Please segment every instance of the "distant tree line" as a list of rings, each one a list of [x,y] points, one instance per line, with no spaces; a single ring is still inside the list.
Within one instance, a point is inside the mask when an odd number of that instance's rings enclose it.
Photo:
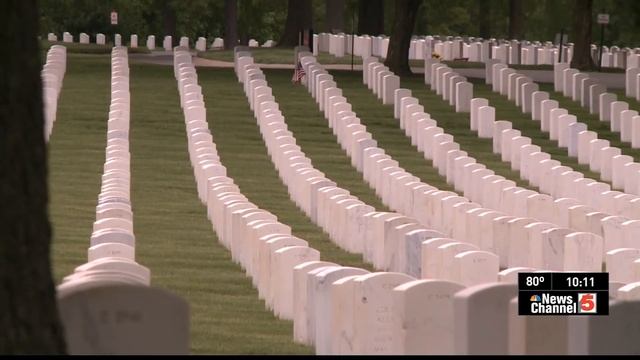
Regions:
[[[68,31],[75,35],[81,32],[110,34],[116,31],[126,37],[130,34],[163,36],[169,34],[194,38],[199,36],[212,37],[225,37],[230,30],[236,29],[236,39],[243,45],[253,38],[261,42],[271,39],[290,45],[297,40],[296,27],[313,28],[315,32],[341,32],[377,35],[382,34],[391,35],[395,11],[399,6],[396,0],[142,0],[40,0],[41,33]],[[573,42],[577,36],[572,28],[575,16],[575,0],[423,0],[417,12],[413,34],[467,35],[488,38],[512,38],[545,41],[552,41],[563,28]],[[591,10],[593,17],[602,10],[610,14],[611,21],[606,33],[605,45],[640,47],[640,1],[626,0],[592,0]],[[114,28],[109,23],[109,13],[113,8],[119,12],[119,24]],[[594,35],[598,26],[594,20],[591,25]]]

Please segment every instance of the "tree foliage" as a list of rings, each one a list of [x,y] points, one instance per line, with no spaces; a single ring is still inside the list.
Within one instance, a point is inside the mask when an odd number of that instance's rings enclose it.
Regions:
[[[158,0],[41,0],[41,35],[51,32],[59,34],[66,30],[77,36],[81,31],[93,35],[99,32],[111,34],[114,30],[126,37],[130,34],[163,36],[162,15]],[[426,34],[482,36],[489,35],[494,38],[507,38],[509,34],[509,13],[511,0],[426,0],[417,15],[414,34]],[[569,34],[571,43],[575,41],[575,34],[571,33],[574,0],[519,0],[524,26],[519,31],[524,39],[535,41],[552,41],[563,28]],[[250,37],[262,42],[269,39],[277,40],[281,38],[287,16],[287,0],[238,0],[238,25],[239,37],[246,42]],[[175,8],[177,16],[176,30],[179,36],[187,36],[194,39],[198,36],[215,37],[224,37],[224,0],[168,0]],[[602,10],[610,14],[610,24],[606,30],[605,45],[613,45],[635,47],[640,45],[640,1],[624,0],[593,0],[593,17]],[[390,35],[396,4],[396,0],[344,0],[344,32],[351,33],[353,27],[371,20],[358,14],[360,5],[383,4],[382,33]],[[316,31],[327,29],[326,0],[309,0],[312,4],[313,27]],[[119,13],[120,23],[116,30],[109,24],[109,12],[115,8]],[[597,34],[598,25],[593,21],[592,31]]]

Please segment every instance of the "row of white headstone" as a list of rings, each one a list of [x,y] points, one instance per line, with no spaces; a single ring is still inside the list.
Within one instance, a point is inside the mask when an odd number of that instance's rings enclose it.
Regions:
[[[384,36],[378,36],[374,37],[366,36],[356,36],[354,37],[350,34],[336,34],[320,33],[313,36],[313,54],[316,55],[320,52],[328,52],[337,57],[343,57],[352,53],[363,58],[371,56],[375,56],[386,57],[388,50],[389,42],[389,38]]]
[[[640,64],[638,64],[634,67],[630,67],[626,69],[625,76],[625,93],[626,97],[633,98],[637,100],[635,101],[640,101]]]
[[[627,260],[618,260],[617,257],[623,256],[619,248],[625,248],[625,255],[635,254],[640,245],[635,241],[638,223],[627,218],[618,216],[609,216],[606,212],[617,215],[630,215],[631,219],[636,219],[633,212],[625,213],[622,209],[637,205],[636,196],[606,190],[601,197],[610,200],[597,203],[587,202],[592,198],[598,198],[598,192],[582,199],[578,192],[569,192],[574,186],[574,178],[583,178],[582,174],[571,171],[569,168],[553,163],[553,167],[537,170],[536,165],[542,163],[539,159],[550,159],[549,153],[541,157],[540,147],[532,147],[530,141],[520,141],[519,131],[511,130],[511,122],[499,121],[494,123],[493,136],[494,152],[502,155],[503,161],[510,161],[514,165],[514,155],[519,152],[522,162],[519,169],[523,179],[528,180],[537,186],[560,199],[554,200],[551,196],[538,194],[529,196],[528,200],[535,201],[535,217],[541,220],[554,221],[565,219],[565,221],[560,221],[563,225],[580,231],[591,232],[605,237],[605,246],[607,270],[616,265],[615,269],[610,271],[613,279],[629,282],[640,280],[632,274],[636,272],[633,262],[639,258],[633,255]],[[474,112],[477,119],[480,108],[489,106],[486,99],[472,99],[471,129],[477,130],[479,120],[474,121]],[[561,187],[553,187],[554,175],[566,172],[567,179],[558,178]],[[493,83],[499,89],[505,80],[494,76]],[[573,198],[581,199],[594,208],[582,205]],[[521,205],[514,207],[515,211],[528,208]],[[614,222],[620,228],[612,233]],[[600,208],[603,212],[594,211],[600,204],[605,205]],[[555,209],[548,207],[552,202],[558,205]],[[517,98],[512,87],[511,91],[510,96]],[[522,83],[523,94],[527,83]],[[535,174],[539,174],[540,178],[534,181]],[[431,67],[435,69],[439,64],[432,64]],[[508,81],[512,82],[516,79],[511,77]],[[505,66],[497,63],[494,67]],[[535,92],[530,95],[535,98]],[[597,188],[603,186],[591,185]],[[430,84],[437,86],[436,82]]]
[[[607,217],[607,214],[597,212],[583,205],[579,205],[575,199],[562,199],[555,201],[560,207],[555,209],[550,206],[554,200],[552,197],[513,187],[505,189],[503,193],[491,194],[491,188],[486,191],[478,191],[487,194],[484,201],[477,200],[485,205],[493,199],[502,199],[505,204],[501,206],[499,200],[487,206],[521,216],[530,216],[542,221],[552,222],[559,218],[566,219],[561,225],[582,231],[595,233],[600,236],[604,236],[603,226],[623,221],[622,234],[608,237],[611,241],[605,243],[604,249],[607,253],[607,267],[612,269],[612,264],[618,265],[612,272],[612,278],[626,282],[640,281],[640,277],[634,273],[640,264],[632,264],[638,257],[631,257],[625,261],[620,261],[615,258],[622,256],[619,248],[629,245],[625,250],[626,256],[637,253],[638,246],[635,242],[635,232],[633,228],[638,226],[635,221],[615,216]],[[410,91],[406,89],[397,89],[396,94],[396,105],[394,109],[395,115],[400,118],[400,125],[411,137],[414,145],[423,143],[423,139],[417,139],[416,129],[428,128],[436,125],[417,103],[417,99],[410,97]],[[509,266],[518,266],[526,263],[522,253],[518,254],[517,248],[512,248]],[[457,150],[450,150],[452,158],[464,165],[474,164],[474,159],[464,156],[454,157],[460,155]],[[447,178],[449,183],[455,183],[456,189],[460,189],[464,183],[449,175],[451,166],[448,165]],[[497,151],[494,135],[494,152],[501,153],[499,145]],[[531,266],[540,266],[539,257]],[[515,199],[508,201],[511,194],[515,195]],[[430,83],[438,88],[438,81]],[[627,236],[626,244],[620,241]],[[446,78],[446,74],[442,73],[440,78]],[[447,81],[442,81],[440,86],[445,85]],[[363,72],[363,82],[367,78]],[[618,194],[623,199],[625,194]],[[474,232],[467,231],[468,236]],[[434,69],[439,64],[433,64]],[[535,252],[539,252],[534,249],[529,249]],[[439,162],[435,161],[436,167]],[[613,250],[613,254],[608,253]]]
[[[394,286],[410,282],[397,298],[401,301],[409,301],[406,297],[410,292],[419,288],[435,290],[444,283],[457,291],[465,286],[447,282],[427,283],[419,282],[413,283],[413,277],[396,273],[381,273],[369,274],[364,269],[346,268],[330,263],[313,261],[296,266],[293,279],[294,333],[295,340],[316,346],[316,354],[453,353],[453,333],[439,335],[447,341],[434,341],[426,346],[422,343],[407,344],[409,336],[421,337],[425,331],[431,333],[438,330],[442,323],[438,321],[422,327],[406,331],[402,334],[395,330],[400,328],[402,322],[410,320],[411,313],[393,312],[389,290]],[[278,139],[292,139],[291,134],[287,132],[283,117],[278,112],[263,75],[252,63],[250,56],[239,53],[238,66],[241,70],[238,74],[239,81],[244,83],[250,105],[254,111],[269,151],[284,181],[288,185],[294,199],[299,199],[298,204],[313,219],[304,198],[307,193],[289,182],[295,182],[282,169],[286,164],[296,168],[297,161],[308,160],[300,163],[306,165],[306,174],[314,171],[308,159],[290,142],[281,143]],[[392,226],[412,225],[396,214],[386,213],[369,213],[386,221],[370,230],[379,239],[393,230]],[[394,317],[397,328],[391,327],[388,321],[378,321],[381,311],[380,306],[386,306],[385,313]],[[339,281],[353,280],[358,289],[333,290]],[[360,294],[353,295],[353,291],[364,292],[369,300],[366,305],[358,303],[352,305],[350,297],[360,298]],[[381,242],[372,245],[384,249],[383,256],[394,251],[387,242],[388,237]],[[337,188],[333,184],[318,190],[329,192]],[[381,333],[392,333],[391,337],[380,339],[375,336]],[[334,213],[329,222],[339,223],[340,216]],[[434,307],[426,311],[429,315],[442,310]],[[415,307],[420,302],[417,298],[409,300]],[[332,198],[345,197],[345,193],[336,195]],[[443,236],[436,232],[432,232],[432,236]],[[468,260],[473,256],[463,254]],[[342,198],[338,203],[350,200]],[[443,318],[442,322],[452,320]],[[360,275],[361,279],[356,279],[356,275]],[[495,272],[498,267],[495,261]]]
[[[107,126],[107,144],[101,190],[99,195],[90,247],[88,251],[88,263],[76,269],[75,274],[84,275],[86,271],[103,269],[112,270],[116,274],[115,279],[148,286],[150,282],[150,273],[148,269],[135,262],[135,238],[133,230],[133,219],[130,198],[130,174],[129,131],[130,112],[129,71],[126,48],[114,47],[112,52],[111,81],[111,101]],[[58,290],[62,292],[75,283],[65,280]]]
[[[636,110],[629,110],[629,103],[622,101],[617,101],[617,95],[610,93],[606,93],[604,86],[590,82],[586,75],[574,69],[569,69],[567,64],[559,64],[554,71],[555,89],[564,95],[580,101],[584,104],[590,103],[591,113],[599,113],[599,119],[604,122],[609,122],[611,131],[620,133],[620,140],[630,143],[631,148],[640,148],[640,117]],[[640,195],[640,174],[638,170],[640,166],[630,156],[622,155],[620,149],[609,145],[609,141],[597,138],[597,133],[585,130],[579,133],[578,143],[590,141],[603,150],[604,158],[597,156],[593,159],[585,153],[581,153],[579,147],[573,150],[569,146],[569,156],[578,156],[578,161],[583,164],[589,164],[591,170],[600,172],[603,180],[612,181],[613,186],[631,194]],[[558,118],[564,117],[570,124],[574,122],[572,117],[563,115],[569,115],[566,109],[559,109],[556,101],[549,100],[541,105],[541,114],[543,131],[554,120],[554,116]],[[581,125],[577,123],[574,127],[581,129]]]
[[[420,247],[422,242],[435,237],[445,237],[442,233],[424,228],[415,219],[395,213],[375,212],[373,208],[352,196],[345,190],[335,186],[334,182],[325,178],[322,173],[313,168],[311,162],[295,143],[295,137],[286,129],[286,125],[261,71],[249,61],[245,63],[243,57],[252,58],[238,52],[243,71],[238,74],[239,80],[244,82],[251,108],[253,108],[268,149],[284,183],[288,186],[291,197],[313,222],[322,227],[336,244],[348,251],[363,254],[365,259],[379,269],[410,273],[419,277],[421,268]],[[498,269],[496,256],[477,251],[457,259],[453,259],[453,254],[446,259],[453,263],[454,268],[464,267],[463,271],[451,275],[456,280],[468,285],[485,281],[496,281]],[[479,273],[468,268],[472,258],[476,259],[478,265],[480,256],[496,260],[493,275],[487,270],[484,278],[472,278],[467,275]],[[436,267],[444,272],[453,268],[443,265]],[[389,184],[391,189],[397,188],[393,182]],[[374,232],[370,229],[381,229]]]
[[[422,193],[418,192],[416,199],[404,199],[397,195],[387,198],[384,191],[380,194],[383,201],[393,208],[398,205],[398,201],[403,200],[402,204],[416,204],[424,206],[426,202],[426,209],[419,207],[415,209],[407,208],[398,211],[404,211],[420,221],[424,225],[442,231],[446,234],[455,238],[460,241],[468,241],[472,239],[473,245],[480,246],[482,250],[495,252],[499,254],[504,267],[521,264],[513,264],[509,262],[508,238],[508,227],[499,233],[502,235],[499,240],[500,246],[495,246],[493,239],[490,235],[483,243],[474,237],[478,234],[484,233],[478,229],[470,228],[470,231],[466,231],[467,226],[479,225],[471,219],[478,216],[477,211],[473,214],[466,212],[474,208],[480,208],[479,204],[471,203],[467,199],[458,196],[454,193],[440,192],[434,188],[427,185],[427,189],[422,189]],[[311,65],[309,65],[310,82],[313,83],[319,80],[321,88],[326,78],[322,78],[324,74],[320,73]],[[392,161],[387,165],[378,165],[378,169],[386,166],[387,175],[403,176],[403,171],[397,171],[394,173],[394,166],[397,170],[397,164]],[[389,161],[380,154],[375,154],[373,147],[372,149],[365,149],[364,153],[374,153],[373,160],[377,157],[378,162]],[[525,223],[521,221],[517,224],[513,225],[522,227],[536,220],[531,218],[531,221]],[[352,127],[353,131],[366,132],[366,128],[362,127],[362,130]],[[366,172],[367,161],[365,159],[365,178],[371,184]],[[507,226],[506,221],[503,223],[496,223],[496,226]],[[485,218],[485,220],[489,220],[488,226],[492,228],[491,219]],[[352,118],[345,121],[351,127]],[[563,268],[563,265],[555,264],[554,266],[558,267]],[[342,115],[348,117],[353,116],[347,113]],[[422,261],[423,267],[426,261],[423,257]],[[568,260],[566,266],[576,266],[575,264],[569,265]],[[343,121],[339,121],[337,126],[341,125]],[[600,269],[600,263],[597,263],[597,268]],[[597,242],[598,238],[594,236],[594,240]],[[492,211],[489,209],[476,209],[479,210],[487,210]],[[562,238],[568,234],[561,234]],[[465,219],[467,214],[470,219]],[[372,187],[376,188],[375,182]],[[338,101],[343,100],[338,97]],[[536,246],[541,246],[544,244],[539,244]],[[331,91],[328,88],[326,92]],[[460,214],[455,217],[454,214]],[[537,229],[539,231],[546,229]],[[601,253],[599,258],[602,259]],[[410,181],[407,185],[411,185]],[[525,234],[527,230],[523,230]],[[492,213],[499,213],[495,211]]]
[[[549,42],[545,43],[513,40],[479,39],[468,37],[464,38],[460,37],[443,39],[439,37],[429,36],[411,38],[409,52],[409,59],[423,60],[437,54],[444,60],[466,59],[472,62],[486,62],[493,59],[506,64],[537,65],[551,65],[559,62],[559,46]],[[386,57],[389,39],[384,36],[355,36],[352,44],[352,34],[335,34],[319,33],[315,39],[320,42],[314,51],[314,56],[321,52],[328,52],[337,57],[341,57],[352,52],[352,46],[354,55],[360,56],[364,59],[370,56]],[[630,68],[637,67],[640,49],[620,48],[614,46],[610,48],[603,47],[602,67]],[[563,62],[570,62],[573,50],[573,42],[563,45]],[[596,44],[592,44],[591,51],[594,61],[598,62],[599,48]]]
[[[640,59],[640,48],[636,48],[632,49],[627,47],[622,49],[616,46],[608,47],[604,46],[602,53],[602,67],[627,69],[637,67]],[[600,58],[600,47],[592,43],[591,48],[591,55],[595,64],[599,64]]]
[[[549,42],[542,44],[538,42],[518,41],[505,42],[494,39],[482,40],[471,38],[464,39],[459,37],[452,40],[443,40],[429,36],[424,37],[415,37],[410,41],[409,54],[409,59],[420,60],[430,58],[436,53],[444,60],[466,59],[473,62],[485,62],[491,59],[497,59],[503,63],[528,65],[545,64],[555,64],[558,60],[558,47]],[[314,36],[314,56],[321,52],[327,52],[339,58],[352,53],[365,59],[371,56],[386,58],[389,42],[389,38],[385,36],[371,36],[365,35],[353,37],[349,34],[333,34],[321,33]],[[564,46],[564,60],[571,56],[573,43]]]
[[[320,297],[327,299],[329,279],[339,279],[352,275],[361,275],[366,272],[361,269],[337,267],[329,269],[315,277],[323,279],[311,284],[315,279],[309,275],[305,285],[305,273],[323,264],[314,263],[297,266],[296,271],[303,270],[302,274],[294,275],[294,331],[296,340],[316,345],[316,352],[320,354],[343,353],[413,353],[407,349],[395,347],[390,339],[379,341],[371,338],[375,332],[390,331],[369,319],[372,315],[363,309],[360,313],[365,324],[357,325],[361,320],[351,319],[355,324],[343,324],[349,329],[356,328],[360,334],[353,334],[354,340],[347,343],[339,339],[342,343],[340,350],[332,347],[331,341],[336,332],[329,319],[342,319],[346,313],[332,313]],[[238,67],[243,69],[238,75],[240,82],[244,82],[250,104],[253,108],[269,151],[294,199],[299,198],[298,204],[315,221],[313,213],[304,201],[307,193],[298,189],[289,178],[288,173],[281,170],[286,164],[295,168],[296,162],[306,158],[290,140],[282,144],[278,139],[292,139],[285,126],[284,120],[276,109],[273,97],[268,89],[262,73],[253,65],[250,57],[239,53],[240,57]],[[373,219],[373,223],[365,224],[364,228],[369,229],[369,236],[374,235],[374,241],[365,241],[364,255],[366,259],[374,263],[376,267],[393,268],[393,256],[402,256],[402,252],[396,252],[393,233],[411,230],[413,243],[411,247],[412,253],[417,244],[419,253],[420,241],[444,234],[422,228],[408,218],[397,214],[372,212],[364,215]],[[495,255],[473,250],[477,251],[467,251],[449,262],[461,264],[453,268],[473,267],[475,271],[469,271],[458,276],[471,280],[471,272],[475,275],[475,281],[482,282],[495,282],[498,269],[497,259]],[[372,274],[362,281],[389,287],[389,281],[399,280],[410,281],[414,278],[399,274],[379,274]],[[344,192],[340,194],[336,194],[329,200],[340,199],[337,204],[345,203],[350,209],[359,205],[357,199],[347,199]],[[450,246],[443,249],[435,248],[429,251],[431,259],[437,250],[444,252],[437,260],[447,261],[446,254],[452,259],[456,248]],[[437,347],[436,342],[431,350],[414,349],[415,352],[452,352],[450,340],[445,347]],[[483,268],[495,271],[492,279],[489,271],[479,271],[478,263],[488,255],[493,262],[485,264]],[[332,215],[328,222],[339,223],[342,216],[336,213],[324,212]],[[318,190],[327,193],[342,189],[330,185]],[[306,174],[311,173],[311,179],[315,175],[309,161],[300,162],[307,165]],[[435,268],[444,272],[451,267],[439,267],[435,263]],[[318,210],[317,215],[320,223],[324,224],[320,216],[324,211]],[[384,298],[388,294],[380,296],[377,300],[387,302]],[[463,245],[454,241],[445,241],[454,245]],[[303,66],[308,65],[306,58],[302,58]],[[344,302],[331,299],[332,304]],[[372,249],[375,255],[367,255]],[[448,340],[452,339],[452,335],[447,335]],[[420,334],[408,331],[415,336]],[[475,266],[470,264],[476,259]],[[479,279],[483,274],[486,279]],[[332,229],[326,229],[330,234]],[[434,330],[438,327],[432,324]]]
[[[190,158],[193,167],[200,201],[207,206],[207,213],[220,242],[231,251],[233,261],[240,264],[252,278],[254,286],[258,288],[260,297],[265,300],[267,308],[273,311],[280,318],[292,319],[292,283],[293,267],[302,262],[319,260],[320,252],[308,246],[306,241],[291,235],[291,228],[277,221],[276,216],[259,208],[245,197],[231,178],[226,175],[226,168],[221,164],[208,127],[204,102],[191,57],[186,49],[178,47],[175,51],[174,60],[174,68],[185,118]]]
[[[462,285],[444,281],[423,280],[417,281],[406,275],[395,273],[382,273],[366,274],[362,269],[346,268],[329,263],[313,261],[296,266],[293,279],[294,313],[294,337],[296,341],[315,345],[317,354],[388,354],[423,353],[498,354],[545,351],[543,347],[536,348],[533,333],[523,332],[510,333],[508,329],[510,321],[517,323],[521,319],[515,316],[508,318],[509,302],[515,295],[515,285],[486,284],[462,290]],[[590,348],[575,347],[564,352],[586,353],[602,351],[599,344]],[[488,307],[488,303],[494,303],[502,296],[496,294],[504,294],[504,306]],[[565,328],[558,330],[558,335],[579,339],[581,334],[562,333]],[[486,338],[486,326],[489,322],[496,327],[491,329],[492,339]],[[306,68],[311,70],[313,63],[304,57],[300,60]],[[616,328],[619,324],[609,324],[609,331],[622,332],[621,328]],[[529,348],[510,348],[510,344],[529,344]],[[516,271],[511,271],[511,276],[506,275],[502,278],[513,282]],[[484,314],[481,319],[466,317],[470,313]],[[622,352],[634,352],[625,339],[626,348]],[[248,62],[241,65],[244,69],[252,65]],[[486,302],[478,300],[486,297],[492,298]],[[483,327],[478,321],[488,320]],[[505,295],[505,287],[510,288],[509,293]],[[263,80],[255,78],[248,83]],[[414,321],[417,319],[431,319],[427,321]],[[630,306],[614,303],[613,306]],[[254,99],[254,107],[259,99]]]
[[[552,198],[534,192],[516,188],[515,183],[496,177],[481,164],[477,164],[475,159],[460,151],[459,146],[450,135],[442,133],[436,122],[430,117],[418,103],[417,99],[411,97],[410,91],[406,89],[400,89],[396,92],[397,100],[394,110],[395,115],[400,119],[400,126],[412,139],[413,144],[418,146],[419,150],[424,152],[426,158],[434,160],[434,166],[438,168],[441,175],[447,176],[447,181],[460,191],[464,191],[472,201],[476,201],[488,208],[504,211],[508,214],[516,214],[533,218],[523,224],[526,225],[533,220],[553,222],[553,218],[548,213],[543,205],[551,205]],[[510,256],[506,264],[510,266],[520,266],[527,265],[526,253],[524,249],[530,249],[524,241],[523,246],[511,247]],[[443,80],[430,82],[435,90],[444,95],[449,91],[441,91],[449,81],[444,80],[453,72],[442,64],[434,64],[434,68],[438,65],[438,71],[433,75],[435,80],[439,79]],[[485,187],[476,186],[473,192],[474,186],[468,182],[466,187],[463,175],[465,171],[461,166],[467,166],[472,172],[478,170],[479,176],[486,177],[489,182]],[[539,267],[547,263],[541,258],[527,260],[529,265]],[[479,179],[473,183],[481,185],[485,179]],[[435,139],[437,147],[429,149],[434,145],[429,138]],[[467,231],[467,236],[473,236],[474,231]],[[508,252],[497,250],[498,254]],[[448,72],[441,73],[440,68]],[[440,134],[445,135],[438,140]],[[418,134],[424,135],[418,139]]]
[[[102,182],[90,244],[87,263],[75,268],[74,273],[64,278],[62,283],[57,287],[58,302],[68,350],[72,354],[187,354],[189,350],[189,316],[188,304],[178,297],[163,290],[150,288],[150,270],[135,261],[135,241],[130,192],[130,168],[129,135],[130,111],[129,72],[127,49],[123,47],[114,47],[112,51],[111,80],[111,101],[107,126],[107,144]]]
[[[555,221],[561,225],[575,230],[594,233],[605,238],[604,247],[605,252],[628,246],[632,248],[638,247],[634,240],[636,223],[634,213],[623,211],[638,203],[630,201],[638,197],[606,190],[601,197],[610,201],[601,200],[598,204],[590,201],[598,198],[602,186],[596,185],[584,196],[585,191],[575,192],[575,180],[583,178],[583,175],[549,160],[550,155],[541,153],[540,148],[530,145],[530,139],[521,137],[516,130],[511,130],[511,123],[507,121],[494,121],[494,109],[488,106],[486,99],[473,99],[471,107],[471,126],[473,130],[488,126],[484,131],[494,140],[494,152],[502,155],[503,161],[515,162],[515,155],[520,155],[520,167],[513,170],[519,170],[523,178],[558,198],[515,188],[504,188],[501,194],[487,194],[485,201],[502,199],[505,205],[493,205],[498,209],[509,212],[510,208],[515,214],[528,215],[543,221]],[[432,63],[433,79],[446,75],[439,69],[446,69],[443,64]],[[624,277],[629,279],[628,273],[635,271],[628,261],[627,273]],[[439,82],[430,80],[435,91]],[[626,215],[631,217],[609,216],[609,214]],[[512,194],[516,196],[513,201],[507,200]],[[405,107],[412,106],[405,101],[401,101]],[[487,118],[482,118],[485,112],[490,113]],[[498,78],[492,84],[499,84]],[[559,174],[565,174],[561,177],[555,177]],[[510,202],[514,207],[507,206]],[[525,210],[525,214],[520,213]]]
[[[249,39],[249,47],[260,47],[267,48],[276,46],[276,42],[272,40],[267,40],[261,45],[254,39]],[[195,49],[199,51],[207,51],[207,39],[204,37],[198,37],[195,43]],[[154,50],[156,46],[155,35],[148,35],[146,43],[146,47],[150,50]],[[216,37],[209,48],[214,49],[219,49],[224,47],[224,39]],[[163,49],[171,52],[173,48],[171,40],[171,36],[166,36],[163,40]],[[90,44],[90,35],[83,33],[79,33],[79,44]],[[132,34],[130,38],[129,48],[138,48],[138,35]],[[99,45],[106,45],[106,38],[104,34],[98,32],[95,43]],[[190,39],[187,37],[180,37],[179,47],[189,48],[189,43]],[[74,43],[73,36],[66,31],[63,35],[63,41],[66,43]],[[114,37],[115,46],[123,46],[122,41],[122,36],[119,34],[115,34]],[[49,33],[47,37],[48,41],[57,41],[57,36],[53,33]]]
[[[566,109],[558,109],[558,101],[548,100],[549,94],[545,92],[534,91],[537,87],[529,79],[506,68],[501,64],[495,64],[493,74],[488,73],[487,78],[493,77],[492,85],[497,92],[517,98],[514,93],[518,83],[523,93],[531,96],[531,106],[525,108],[532,113],[532,119],[541,121],[541,130],[552,133],[551,138],[560,140],[560,146],[569,148],[569,156],[577,156],[581,163],[590,164],[592,170],[602,172],[603,179],[611,181],[614,177],[614,187],[625,188],[626,192],[631,194],[636,193],[637,179],[633,177],[633,158],[620,155],[620,149],[607,147],[608,143],[597,139],[597,133],[586,130],[586,125],[576,122],[574,115],[568,115]],[[494,151],[498,152],[502,146],[503,130],[509,142],[516,137],[519,144],[505,155],[520,157],[519,166],[511,166],[515,170],[520,170],[523,179],[528,179],[533,185],[541,187],[541,190],[557,197],[565,196],[580,198],[581,194],[585,196],[582,200],[587,204],[608,212],[617,213],[610,206],[614,206],[610,198],[623,194],[612,190],[608,184],[598,183],[590,179],[579,180],[583,175],[550,160],[550,155],[541,153],[539,148],[531,144],[529,138],[521,137],[518,131],[511,129],[511,123],[507,121],[495,121],[495,110],[489,107],[487,99],[472,99],[471,129],[483,132],[483,121],[487,120],[490,126],[484,129],[485,136],[494,139]],[[556,167],[555,174],[549,173],[552,177],[564,173],[568,187],[561,184],[566,181],[548,179],[546,175],[536,179],[536,171],[532,171],[530,162],[537,164],[542,160],[549,160],[549,165]],[[633,209],[637,202],[630,202],[638,196],[624,194],[627,197],[620,197],[620,205],[629,211],[626,216],[637,218]],[[592,195],[590,190],[585,194],[583,190],[574,188],[574,180],[584,182],[594,190],[601,190]],[[552,171],[551,167],[544,171]]]
[[[598,139],[598,134],[593,131],[588,131],[586,124],[579,122],[575,115],[569,114],[567,109],[560,108],[557,101],[549,99],[549,93],[536,90],[538,86],[525,76],[507,68],[502,64],[493,64],[487,63],[487,78],[494,77],[493,86],[496,92],[507,92],[510,99],[512,99],[514,81],[516,88],[522,88],[521,110],[525,113],[531,113],[533,120],[540,121],[541,131],[549,133],[550,140],[557,140],[560,147],[567,148],[569,156],[578,158],[579,163],[589,165],[591,171],[599,172],[602,180],[612,182],[614,187],[635,195],[640,195],[638,184],[639,178],[637,172],[638,167],[631,156],[621,155],[621,149],[609,145],[609,141]],[[582,93],[591,104],[591,109],[600,108],[601,118],[604,113],[613,113],[618,120],[625,119],[626,128],[632,129],[631,119],[632,111],[622,112],[618,110],[618,103],[613,106],[613,111],[608,111],[616,95],[605,93],[604,86],[581,81],[584,85],[580,88],[578,81],[573,81],[573,94]],[[570,82],[567,75],[566,82]],[[528,104],[523,103],[529,99]],[[575,73],[574,78],[579,75]],[[590,90],[586,91],[588,85]]]
[[[634,271],[633,270],[637,271],[637,267],[640,266],[640,263],[635,264],[636,269],[629,265],[633,265],[632,263],[637,257],[639,250],[637,249],[631,249],[626,248],[622,249],[617,249],[613,252],[607,254],[608,264],[611,263],[610,267],[615,279],[619,275],[623,275],[627,276]],[[628,300],[637,299],[640,287],[638,282],[622,287],[615,296]],[[574,241],[581,235],[577,234],[570,234],[563,242],[569,242]],[[611,285],[614,292],[616,287],[619,287],[623,285],[622,281]],[[633,274],[627,281],[638,281],[637,274]],[[513,234],[512,238],[520,238],[522,234]],[[461,245],[449,245],[453,249]],[[621,264],[621,260],[626,257],[626,261]],[[613,265],[617,265],[617,269],[613,269]],[[461,250],[473,250],[471,248]],[[442,240],[433,240],[437,242]],[[327,93],[331,90],[327,89]],[[531,224],[535,226],[539,224]],[[558,231],[562,229],[554,229]],[[435,273],[437,278],[438,273]],[[423,252],[425,248],[423,245]],[[319,81],[319,75],[317,79]],[[446,245],[442,247],[448,247]],[[575,248],[570,250],[576,250]],[[423,270],[424,268],[424,262],[423,264]],[[634,276],[636,280],[633,280]],[[321,104],[322,100],[320,100]]]
[[[56,120],[58,98],[59,98],[66,69],[66,47],[59,45],[52,45],[47,54],[46,61],[41,72],[43,94],[44,116],[45,123],[44,126],[44,133],[45,141],[48,142],[52,132],[53,126]]]

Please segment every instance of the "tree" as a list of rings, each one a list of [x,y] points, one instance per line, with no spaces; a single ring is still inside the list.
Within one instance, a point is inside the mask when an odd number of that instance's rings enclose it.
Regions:
[[[345,0],[325,0],[326,4],[325,31],[330,33],[335,32],[345,31],[344,24]]]
[[[172,46],[176,46],[179,44],[179,40],[177,37],[177,30],[176,32],[177,24],[177,17],[176,12],[171,0],[160,0],[162,14],[163,24],[163,29],[164,33],[162,37],[167,36],[172,36]]]
[[[415,24],[416,17],[422,0],[397,0],[392,32],[390,39],[387,57],[384,64],[393,72],[398,75],[407,75],[411,74],[408,57],[411,38]]]
[[[573,16],[574,20],[572,29],[574,42],[573,55],[571,63],[571,67],[582,70],[587,70],[595,68],[594,62],[591,56],[591,41],[593,4],[593,0],[574,0],[574,7]]]
[[[287,15],[285,26],[282,36],[278,44],[278,46],[286,47],[297,46],[299,41],[299,33],[304,30],[312,28],[312,21],[313,17],[311,0],[288,0]]]
[[[485,39],[491,38],[491,8],[492,0],[476,0],[478,7],[478,28],[479,36]]]
[[[237,43],[238,38],[237,25],[237,0],[224,0],[224,11],[225,15],[224,24],[224,45],[225,49],[233,49]]]
[[[384,0],[358,0],[358,29],[357,31],[359,35],[367,35],[376,36],[384,34]]]
[[[51,272],[50,252],[51,232],[47,209],[48,198],[47,177],[47,154],[44,136],[44,122],[41,78],[41,57],[38,38],[38,10],[36,0],[6,0],[0,2],[0,39],[6,55],[0,57],[0,201],[0,227],[3,233],[0,246],[0,354],[61,354],[65,352],[63,333],[57,309],[54,285]]]
[[[524,20],[523,7],[522,0],[509,0],[509,24],[508,35],[509,39],[522,39],[523,35],[523,24]]]

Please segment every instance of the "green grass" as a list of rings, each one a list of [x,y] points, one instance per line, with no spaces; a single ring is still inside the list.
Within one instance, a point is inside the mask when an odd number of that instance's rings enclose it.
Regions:
[[[243,270],[230,260],[230,254],[217,240],[206,215],[206,210],[197,198],[193,173],[188,161],[185,127],[171,67],[131,64],[131,87],[132,99],[130,136],[132,159],[132,202],[134,210],[134,225],[137,241],[137,262],[152,269],[152,285],[164,288],[185,298],[191,306],[191,347],[193,353],[272,354],[311,354],[313,349],[292,342],[292,322],[278,320],[264,306]],[[56,282],[73,271],[74,267],[85,262],[100,184],[106,139],[106,121],[109,102],[109,57],[71,54],[68,58],[68,66],[50,146],[51,217],[54,233],[52,254]],[[338,249],[291,202],[269,159],[243,94],[231,70],[198,69],[210,115],[209,119],[221,157],[245,195],[259,206],[276,214],[282,222],[292,226],[294,234],[308,240],[312,246],[321,251],[322,258],[348,265],[370,268],[357,256]]]
[[[53,42],[45,40],[41,40],[41,49],[46,51],[53,45],[61,45],[67,47],[67,53],[94,54],[110,54],[113,46],[112,42],[105,45],[99,45],[94,43],[86,44],[79,44],[77,35],[74,39],[75,43],[65,43],[61,41]],[[136,48],[128,47],[128,51],[131,55],[131,53],[151,53],[145,46],[140,46]]]

